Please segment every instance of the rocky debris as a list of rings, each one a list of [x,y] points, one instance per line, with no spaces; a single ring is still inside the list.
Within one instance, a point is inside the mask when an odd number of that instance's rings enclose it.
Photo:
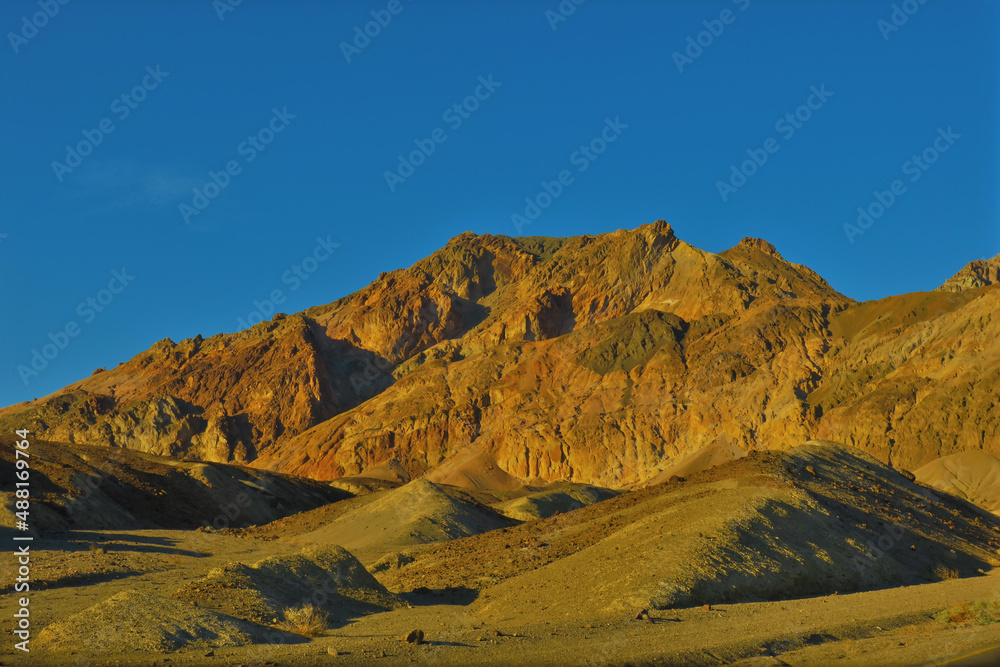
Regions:
[[[417,629],[411,631],[402,637],[402,641],[413,644],[422,644],[424,641],[424,631]]]
[[[649,620],[650,618],[648,609],[643,608],[638,611],[633,618],[633,620]]]

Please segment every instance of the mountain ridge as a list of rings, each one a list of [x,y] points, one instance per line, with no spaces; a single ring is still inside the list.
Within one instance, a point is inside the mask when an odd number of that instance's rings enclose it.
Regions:
[[[709,253],[683,242],[664,220],[630,230],[563,238],[462,234],[409,268],[388,272],[355,293],[292,315],[279,314],[242,332],[174,342],[164,340],[116,368],[97,373],[43,399],[0,410],[0,424],[14,420],[53,440],[129,448],[184,458],[235,462],[323,479],[352,475],[397,458],[412,477],[435,472],[435,478],[486,479],[502,474],[517,480],[570,481],[619,486],[648,481],[685,457],[711,446],[733,452],[780,448],[815,437],[856,445],[886,461],[917,468],[936,456],[978,448],[997,452],[996,424],[987,407],[996,396],[981,377],[992,378],[1000,354],[973,334],[996,326],[989,312],[999,297],[988,280],[991,263],[972,263],[938,290],[859,303],[839,293],[810,268],[785,261],[771,243],[748,237],[721,253]],[[962,382],[971,387],[972,408],[953,405],[949,397]],[[947,411],[966,417],[961,427],[948,421]],[[917,403],[935,407],[928,419]],[[872,361],[875,349],[887,362]]]

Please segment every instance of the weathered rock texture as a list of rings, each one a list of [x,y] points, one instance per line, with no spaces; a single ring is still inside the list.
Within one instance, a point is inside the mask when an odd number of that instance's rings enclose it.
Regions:
[[[633,230],[561,239],[463,234],[412,267],[387,273],[355,294],[296,315],[281,315],[237,334],[162,343],[116,368],[98,373],[51,396],[0,411],[0,426],[13,419],[54,440],[105,445],[212,461],[237,461],[326,480],[354,474],[397,460],[412,477],[507,488],[523,482],[563,480],[618,486],[647,481],[693,452],[783,449],[814,437],[852,444],[897,467],[916,468],[942,455],[975,449],[998,453],[1000,337],[993,315],[1000,303],[995,260],[970,264],[940,289],[858,304],[838,293],[810,269],[785,261],[771,244],[752,238],[716,255],[680,241],[662,220]]]

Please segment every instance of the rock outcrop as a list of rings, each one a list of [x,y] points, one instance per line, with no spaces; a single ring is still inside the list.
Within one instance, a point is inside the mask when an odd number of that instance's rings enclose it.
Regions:
[[[973,262],[938,290],[859,304],[840,294],[809,268],[788,262],[766,241],[749,238],[716,255],[679,240],[669,225],[661,221],[632,230],[564,239],[462,234],[413,267],[386,273],[352,296],[293,315],[281,315],[236,334],[161,343],[116,368],[97,373],[49,397],[0,410],[0,426],[15,422],[53,440],[118,447],[205,461],[234,461],[328,481],[394,465],[399,479],[415,478],[497,488],[561,480],[617,487],[649,481],[696,453],[782,449],[815,436],[856,446],[890,464],[912,470],[941,456],[963,451],[1000,452],[995,404],[1000,400],[997,259]]]

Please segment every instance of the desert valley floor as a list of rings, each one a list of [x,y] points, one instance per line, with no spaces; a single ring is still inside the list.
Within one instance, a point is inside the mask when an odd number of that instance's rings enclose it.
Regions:
[[[762,452],[621,493],[580,484],[557,484],[533,492],[473,491],[416,480],[407,484],[374,478],[352,478],[330,487],[222,464],[183,463],[135,453],[38,444],[34,456],[52,496],[77,497],[90,518],[120,528],[88,529],[60,526],[54,503],[48,525],[34,544],[32,615],[34,664],[185,665],[627,665],[915,665],[1000,645],[1000,569],[995,569],[1000,541],[1000,519],[966,502],[911,480],[855,450],[817,441],[783,453]],[[282,630],[284,608],[316,602],[331,618],[330,627],[312,638]],[[203,525],[225,526],[234,498],[241,512],[256,513],[283,502],[302,510],[256,527],[205,529]],[[86,466],[97,478],[113,469],[117,480],[76,487]],[[162,497],[182,493],[195,502],[164,514]],[[5,664],[28,664],[8,649],[0,659]],[[413,630],[423,631],[420,644],[403,640]],[[188,527],[136,528],[157,522]],[[4,563],[5,582],[14,580],[10,563]],[[139,509],[127,518],[122,502]]]

